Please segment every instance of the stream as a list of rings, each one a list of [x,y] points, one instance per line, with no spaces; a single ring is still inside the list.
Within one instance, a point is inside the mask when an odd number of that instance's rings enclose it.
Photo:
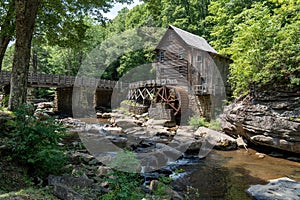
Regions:
[[[181,177],[175,180],[174,185],[178,189],[183,188],[187,186],[191,186],[196,189],[199,194],[199,199],[218,199],[222,200],[243,199],[243,200],[254,199],[246,193],[246,191],[250,185],[262,184],[266,184],[269,180],[284,177],[288,177],[297,181],[300,181],[300,163],[294,162],[284,159],[272,157],[267,155],[263,158],[258,158],[256,151],[251,149],[247,152],[243,149],[233,151],[218,151],[214,150],[210,152],[206,158],[201,160],[196,160],[186,165],[179,166],[183,171],[188,172]]]
[[[244,150],[246,149],[240,149],[233,151],[225,151],[213,150],[203,159],[190,155],[186,155],[165,167],[159,170],[142,174],[145,179],[145,185],[148,185],[152,179],[157,178],[158,174],[170,175],[175,179],[172,183],[174,190],[181,194],[185,194],[189,188],[193,188],[194,197],[190,199],[220,199],[224,200],[241,199],[245,200],[249,199],[253,199],[246,191],[251,185],[262,184],[267,184],[269,180],[284,177],[290,178],[296,181],[300,181],[300,163],[277,157],[273,157],[265,154],[262,156],[252,149]],[[83,120],[90,124],[94,121]],[[175,171],[179,171],[179,173],[175,173]],[[101,121],[102,123],[106,121]]]

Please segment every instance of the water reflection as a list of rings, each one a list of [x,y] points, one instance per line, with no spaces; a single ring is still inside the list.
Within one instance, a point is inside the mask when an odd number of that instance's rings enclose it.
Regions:
[[[266,184],[268,180],[287,176],[299,181],[300,175],[299,168],[300,170],[300,164],[283,159],[275,158],[266,155],[265,159],[258,159],[255,155],[255,151],[251,150],[248,153],[242,150],[226,152],[222,151],[213,151],[204,159],[198,161],[192,165],[180,166],[184,171],[188,172],[188,176],[181,177],[174,182],[174,187],[179,190],[186,192],[188,186],[194,187],[198,193],[197,197],[193,196],[189,199],[199,199],[228,200],[239,199],[248,200],[253,199],[245,191],[251,185],[262,184]]]

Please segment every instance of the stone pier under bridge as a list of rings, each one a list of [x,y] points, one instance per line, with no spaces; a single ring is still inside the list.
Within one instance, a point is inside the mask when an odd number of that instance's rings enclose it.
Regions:
[[[57,88],[55,95],[55,108],[58,113],[64,114],[76,117],[83,117],[95,115],[95,109],[110,108],[111,102],[112,90],[96,89],[98,90],[94,91],[89,88],[78,88],[69,87],[65,88]]]

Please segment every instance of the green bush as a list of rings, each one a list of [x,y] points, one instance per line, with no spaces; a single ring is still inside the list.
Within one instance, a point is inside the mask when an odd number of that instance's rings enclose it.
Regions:
[[[216,131],[221,130],[221,125],[219,121],[217,120],[211,120],[209,124],[209,128],[214,130],[218,130]]]
[[[103,195],[101,199],[106,200],[134,200],[141,199],[145,196],[143,193],[141,186],[143,179],[138,175],[140,174],[132,173],[125,172],[114,170],[113,171],[105,180],[108,181],[109,185],[110,192],[104,195]]]
[[[106,200],[132,200],[141,199],[145,196],[142,191],[141,185],[143,181],[139,174],[135,173],[139,170],[139,162],[136,158],[134,152],[129,151],[125,150],[126,151],[120,151],[111,162],[109,165],[113,169],[112,173],[107,176],[109,177],[104,179],[109,182],[109,186],[110,192],[104,195],[103,195],[101,199]]]
[[[194,116],[190,118],[188,123],[191,127],[192,125],[195,130],[199,128],[200,127],[205,127],[215,130],[221,130],[220,122],[217,120],[212,120],[209,122],[207,122],[205,118],[200,116]]]
[[[66,155],[64,155],[62,148],[58,146],[59,138],[65,134],[65,129],[56,121],[50,117],[44,120],[40,120],[36,118],[33,114],[34,110],[32,106],[27,105],[23,105],[18,109],[14,111],[15,119],[7,122],[6,125],[9,126],[12,131],[9,134],[8,146],[11,146],[12,152],[12,158],[17,161],[24,165],[29,166],[29,168],[34,174],[39,176],[44,177],[51,173],[52,174],[57,174],[65,164],[66,160]]]
[[[190,126],[194,126],[193,127],[195,130],[202,126],[205,127],[209,127],[209,124],[204,117],[198,116],[194,116],[190,118],[188,123],[189,123]]]

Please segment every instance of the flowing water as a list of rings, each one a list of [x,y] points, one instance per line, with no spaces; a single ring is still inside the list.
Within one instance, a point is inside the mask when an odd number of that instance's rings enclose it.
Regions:
[[[266,184],[269,180],[284,177],[288,177],[297,181],[300,181],[300,163],[294,162],[284,159],[267,156],[267,155],[263,158],[258,158],[255,151],[251,149],[247,152],[244,149],[233,151],[218,151],[214,150],[204,159],[195,161],[187,165],[183,165],[178,167],[189,173],[177,179],[174,184],[179,190],[187,186],[192,186],[198,193],[197,199],[210,199],[235,200],[244,199],[242,200],[253,199],[246,192],[250,185],[262,184]]]
[[[229,200],[252,199],[246,192],[250,185],[262,184],[266,184],[269,180],[283,177],[287,177],[300,182],[300,163],[291,161],[285,159],[273,157],[266,155],[262,158],[257,155],[255,150],[249,149],[247,151],[244,149],[240,149],[235,151],[222,151],[212,150],[205,159],[201,159],[194,157],[186,157],[175,162],[165,168],[170,172],[180,169],[183,173],[176,174],[173,184],[175,190],[182,194],[186,193],[188,185],[193,188],[192,193],[195,193],[191,199]],[[94,120],[88,121],[83,120],[88,123],[98,123]],[[148,174],[149,178],[154,174]]]

